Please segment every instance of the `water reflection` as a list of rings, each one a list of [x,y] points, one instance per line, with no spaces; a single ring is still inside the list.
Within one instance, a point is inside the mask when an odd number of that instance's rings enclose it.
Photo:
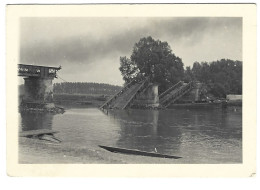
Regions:
[[[159,153],[179,153],[185,149],[192,152],[192,147],[197,149],[197,154],[199,154],[199,149],[205,148],[209,151],[214,151],[214,147],[218,147],[221,143],[226,144],[231,141],[235,144],[234,140],[238,140],[241,141],[242,137],[242,113],[237,113],[219,109],[212,109],[206,110],[201,110],[126,110],[128,111],[116,110],[110,111],[108,115],[120,127],[119,134],[119,138],[116,143],[116,146],[125,148],[138,149],[146,151],[154,151],[155,147]]]
[[[22,112],[21,114],[20,112],[21,118],[21,127],[20,131],[38,130],[39,129],[52,129],[53,114],[49,113],[40,113],[26,112]]]
[[[180,133],[179,128],[172,128],[168,125],[166,125],[162,122],[163,116],[161,112],[157,110],[135,110],[121,111],[115,110],[117,111],[111,111],[109,115],[119,124],[120,128],[119,132],[120,136],[116,143],[117,146],[126,148],[137,149],[147,151],[155,151],[155,147],[159,153],[167,152],[168,146],[166,145],[172,142],[170,141],[174,141],[175,149],[178,149],[179,142],[178,141],[178,137]]]
[[[124,148],[137,149],[145,151],[155,151],[155,147],[159,153],[181,156],[184,163],[211,163],[242,162],[242,111],[225,110],[220,109],[184,110],[186,109],[166,110],[111,110],[106,114],[96,108],[83,108],[81,109],[69,109],[63,114],[59,114],[55,115],[46,113],[21,113],[21,126],[20,130],[51,129],[60,131],[59,136],[64,141],[62,143],[74,148],[81,148],[87,145],[96,149],[98,145],[116,146]]]

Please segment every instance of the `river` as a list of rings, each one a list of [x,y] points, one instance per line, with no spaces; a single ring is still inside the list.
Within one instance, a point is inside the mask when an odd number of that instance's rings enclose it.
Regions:
[[[119,163],[146,163],[145,159],[141,156],[120,156],[116,153],[107,152],[98,147],[98,145],[103,145],[142,150],[152,152],[156,151],[159,153],[173,155],[183,157],[176,162],[189,164],[198,163],[242,163],[242,113],[241,108],[217,109],[193,109],[143,110],[132,109],[126,110],[111,110],[107,112],[102,111],[96,108],[88,108],[67,108],[65,113],[56,115],[48,114],[24,113],[20,115],[20,131],[45,128],[60,131],[55,135],[62,140],[61,149],[57,148],[53,151],[54,145],[44,145],[45,154],[49,155],[61,152],[65,155],[66,148],[74,150],[70,155],[77,158],[75,163],[88,163],[88,159],[84,161],[82,150],[87,149],[95,151],[103,157],[96,163],[113,163],[117,163],[117,156],[119,156]],[[31,147],[30,143],[36,144],[33,151],[38,151],[39,161],[41,156],[38,140],[34,140],[22,143],[22,147],[26,146]],[[162,159],[154,158],[150,161],[147,157],[147,163],[163,163]],[[31,158],[26,156],[21,159],[26,163],[34,163]],[[48,160],[48,163],[59,163],[59,157]],[[74,163],[74,159],[68,159],[66,163]],[[95,163],[95,156],[92,155],[92,159],[90,163]],[[107,157],[114,161],[106,161]],[[25,155],[22,151],[21,155]],[[172,160],[171,163],[176,163]],[[40,163],[46,161],[42,160]]]

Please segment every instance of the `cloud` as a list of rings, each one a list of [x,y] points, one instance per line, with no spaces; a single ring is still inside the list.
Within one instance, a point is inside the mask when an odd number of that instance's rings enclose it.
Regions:
[[[189,65],[193,62],[203,59],[212,60],[220,57],[233,58],[242,58],[242,18],[212,18],[192,17],[166,18],[25,18],[21,19],[20,46],[20,63],[27,64],[46,65],[57,66],[62,65],[64,75],[69,77],[71,73],[78,72],[78,80],[82,81],[85,73],[92,69],[96,72],[99,69],[105,68],[111,72],[118,72],[119,60],[119,56],[130,56],[134,45],[140,38],[144,37],[151,36],[155,39],[159,39],[163,41],[167,41],[174,51],[175,54],[183,59],[185,64]],[[110,80],[114,83],[118,80],[121,83],[120,73],[115,73],[115,78]],[[96,77],[97,81],[102,81],[102,77]],[[93,80],[95,80],[95,75],[92,74]],[[106,81],[104,76],[104,82]]]
[[[32,63],[45,65],[46,64],[56,64],[62,62],[69,62],[89,64],[94,60],[118,52],[125,54],[130,52],[133,46],[134,42],[136,42],[143,32],[136,28],[130,28],[130,26],[125,26],[126,31],[124,32],[124,28],[116,26],[122,24],[122,18],[118,24],[115,19],[111,19],[112,24],[110,29],[106,31],[109,20],[93,19],[96,21],[94,25],[90,25],[94,22],[88,19],[84,27],[79,27],[82,31],[75,30],[74,18],[69,23],[59,22],[55,19],[52,20],[48,19],[44,22],[41,18],[39,23],[37,23],[37,19],[26,19],[22,25],[21,36],[20,61],[23,63]],[[67,28],[69,28],[68,33],[64,33],[64,23],[67,24]],[[63,24],[60,26],[56,26],[56,30],[50,27],[59,24]],[[102,29],[102,23],[107,23]],[[60,35],[58,35],[60,30],[63,31]],[[32,30],[27,31],[31,26]],[[91,31],[88,27],[92,27]],[[96,31],[97,35],[93,35]],[[86,31],[86,33],[82,32]]]
[[[235,17],[228,18],[222,17],[218,18],[216,17],[212,18],[206,17],[197,17],[187,18],[181,17],[183,18],[169,18],[161,20],[156,18],[153,22],[154,27],[152,27],[153,33],[157,33],[158,36],[166,36],[173,39],[177,43],[182,41],[187,42],[192,45],[192,44],[197,43],[202,40],[208,34],[213,34],[217,33],[222,32],[228,29],[234,29],[238,32],[242,30],[242,18],[233,18]]]
[[[87,19],[85,23],[83,17],[82,20],[73,20],[66,21],[53,18],[54,19],[41,20],[37,24],[37,19],[30,20],[26,20],[27,26],[25,24],[21,25],[28,30],[29,26],[33,28],[32,32],[33,34],[27,31],[27,35],[28,37],[21,42],[21,62],[26,63],[38,63],[42,64],[49,63],[55,63],[64,61],[81,62],[91,62],[101,56],[105,56],[114,52],[129,53],[135,43],[142,37],[148,36],[150,35],[156,38],[165,37],[172,38],[175,43],[179,43],[181,41],[186,41],[191,45],[202,40],[207,33],[214,33],[231,26],[237,28],[241,28],[241,18],[159,18],[153,18],[140,21],[141,27],[137,23],[139,22],[138,18],[125,20],[134,25],[130,28],[128,25],[120,26],[122,24],[123,18],[119,18],[117,24],[117,19],[99,19],[101,18]],[[110,30],[104,31],[109,23],[112,23]],[[85,28],[92,27],[93,26],[92,30],[85,30],[89,33],[84,34]],[[79,31],[75,30],[77,24],[79,24],[78,28],[84,31]],[[64,33],[64,27],[68,28],[68,33]],[[51,30],[50,27],[55,25],[59,25],[55,28]],[[51,25],[45,29],[41,27]],[[37,38],[35,32],[40,33]],[[32,26],[32,22],[34,22],[36,26]],[[98,35],[94,36],[95,30]],[[60,37],[58,37],[61,30],[62,30]],[[104,28],[101,26],[105,23]]]

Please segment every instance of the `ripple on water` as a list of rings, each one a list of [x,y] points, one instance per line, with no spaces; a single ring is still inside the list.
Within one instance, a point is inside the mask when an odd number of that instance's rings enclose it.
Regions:
[[[21,118],[21,125],[30,128],[36,127],[43,128],[47,126],[51,129],[61,131],[57,135],[67,147],[74,148],[80,150],[86,146],[92,150],[97,150],[99,144],[116,146],[126,148],[138,149],[148,151],[152,151],[156,148],[159,153],[170,154],[183,156],[182,160],[179,160],[180,163],[238,163],[242,161],[242,114],[227,111],[223,113],[220,109],[216,111],[200,110],[196,111],[192,110],[188,111],[184,110],[137,110],[128,111],[120,110],[107,115],[98,109],[94,108],[86,108],[84,109],[69,109],[63,114],[56,115],[52,117],[37,117],[28,115]],[[77,155],[82,156],[82,154]]]

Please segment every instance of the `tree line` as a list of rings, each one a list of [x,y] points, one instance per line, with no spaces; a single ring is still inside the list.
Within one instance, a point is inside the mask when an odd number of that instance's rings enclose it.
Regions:
[[[134,79],[149,77],[151,81],[159,85],[159,94],[163,92],[176,83],[181,80],[186,82],[193,81],[199,81],[205,84],[208,93],[210,93],[216,97],[224,97],[228,94],[242,94],[242,61],[235,61],[228,59],[223,59],[211,62],[195,62],[192,67],[187,67],[184,70],[184,65],[181,58],[177,56],[172,52],[171,48],[167,42],[163,42],[159,40],[155,40],[150,36],[139,39],[139,42],[135,43],[130,58],[124,56],[120,57],[120,65],[119,70],[120,70],[126,84],[127,83]]]
[[[114,85],[106,84],[102,83],[98,83],[80,82],[65,82],[61,83],[54,83],[53,88],[53,92],[57,94],[63,94],[61,93],[72,94],[93,94],[108,95],[112,95],[119,91],[122,87]]]
[[[228,59],[221,59],[221,60],[210,62],[211,63],[205,62],[195,62],[192,67],[186,67],[183,80],[187,82],[192,81],[199,81],[205,84],[208,92],[216,97],[226,97],[227,94],[237,94],[242,95],[242,61],[235,61]]]

